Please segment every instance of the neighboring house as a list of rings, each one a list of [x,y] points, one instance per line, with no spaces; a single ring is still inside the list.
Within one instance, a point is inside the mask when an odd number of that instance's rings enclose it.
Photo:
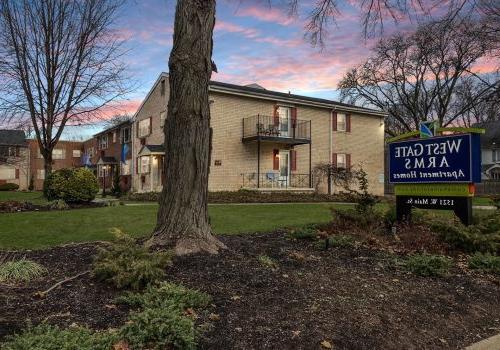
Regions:
[[[316,186],[322,193],[327,191],[326,180],[320,183],[313,176],[313,168],[320,163],[330,163],[345,167],[361,165],[368,174],[370,190],[373,194],[384,195],[384,112],[362,108],[329,100],[283,93],[267,90],[256,84],[243,86],[211,81],[209,88],[209,93],[213,134],[209,191],[234,190],[245,188],[269,191],[280,190],[313,191]],[[162,73],[134,116],[133,171],[133,190],[141,192],[161,190],[163,181],[164,143],[163,127],[166,116],[169,92],[168,74]]]
[[[52,166],[52,170],[58,170],[64,168],[74,168],[82,166],[81,157],[82,159],[83,142],[79,141],[67,141],[59,140],[53,150],[52,155],[53,161]],[[44,160],[39,148],[38,141],[34,139],[28,140],[30,152],[30,174],[35,190],[42,190],[45,177]]]
[[[18,185],[20,190],[27,190],[29,186],[29,178],[30,174],[29,163],[29,150],[24,131],[20,130],[0,130],[0,184],[9,183],[13,183]]]
[[[486,129],[485,134],[481,135],[482,173],[482,178],[485,179],[500,180],[500,120],[495,122],[484,123],[473,125],[476,127],[480,127]]]
[[[95,135],[92,139],[85,142],[84,147],[85,159],[84,164],[95,167],[95,172],[102,189],[104,184],[106,189],[110,189],[113,185],[113,180],[116,173],[120,176],[120,186],[125,192],[131,188],[132,180],[132,166],[131,162],[132,152],[132,121],[126,121],[105,130]]]

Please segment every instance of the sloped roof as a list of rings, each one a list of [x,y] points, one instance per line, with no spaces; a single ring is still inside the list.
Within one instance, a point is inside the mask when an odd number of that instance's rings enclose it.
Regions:
[[[24,131],[20,130],[0,130],[0,144],[3,145],[13,145],[26,146],[26,140]]]
[[[116,164],[118,163],[115,157],[109,156],[104,156],[100,157],[97,163],[100,164]]]
[[[165,151],[164,146],[165,145],[144,145],[141,149],[138,154],[139,156],[143,156],[153,154],[164,154]]]

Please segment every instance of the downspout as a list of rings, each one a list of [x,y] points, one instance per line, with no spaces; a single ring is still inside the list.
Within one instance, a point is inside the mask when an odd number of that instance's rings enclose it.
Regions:
[[[333,107],[330,114],[330,118],[329,125],[330,125],[329,130],[329,163],[332,164],[332,160],[333,144],[332,146],[333,140],[333,114],[336,110],[336,107]],[[329,174],[327,179],[328,183],[328,189],[330,189],[329,193],[330,195],[333,191],[332,190],[332,186],[330,174]]]

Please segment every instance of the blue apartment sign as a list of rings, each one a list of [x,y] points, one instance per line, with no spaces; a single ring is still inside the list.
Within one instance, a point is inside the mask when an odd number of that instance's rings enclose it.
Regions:
[[[481,161],[480,134],[458,134],[454,135],[439,136],[423,139],[415,139],[389,143],[389,182],[394,184],[403,183],[472,183],[481,181]]]

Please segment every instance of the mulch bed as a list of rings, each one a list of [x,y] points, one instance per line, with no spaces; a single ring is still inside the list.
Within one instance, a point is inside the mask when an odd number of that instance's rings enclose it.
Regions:
[[[59,210],[57,209],[51,209],[49,205],[42,205],[34,204],[29,202],[9,201],[0,202],[0,214],[3,213],[28,212],[26,211],[42,211]],[[106,206],[106,203],[100,202],[89,202],[87,203],[68,203],[69,209],[74,209],[93,208],[102,207]]]
[[[215,311],[220,317],[211,330],[202,337],[200,347],[204,349],[308,349],[319,348],[322,341],[327,340],[337,349],[395,349],[424,348],[429,349],[460,348],[500,332],[500,287],[498,279],[456,268],[445,278],[426,278],[412,275],[394,265],[392,257],[378,250],[365,247],[319,250],[316,242],[287,240],[282,232],[271,234],[228,236],[221,238],[229,249],[218,256],[199,255],[177,258],[167,272],[168,279],[208,293],[214,297]],[[51,292],[47,298],[39,300],[31,297],[36,291],[46,289],[56,281],[88,269],[96,246],[84,244],[23,253],[26,257],[42,263],[50,269],[50,276],[27,287],[0,287],[0,337],[18,330],[28,318],[35,323],[47,318],[49,322],[65,326],[75,323],[99,329],[118,326],[126,320],[127,310],[122,307],[112,308],[113,299],[120,293],[86,275]],[[257,258],[265,254],[277,262],[279,268],[273,269],[262,265]]]

